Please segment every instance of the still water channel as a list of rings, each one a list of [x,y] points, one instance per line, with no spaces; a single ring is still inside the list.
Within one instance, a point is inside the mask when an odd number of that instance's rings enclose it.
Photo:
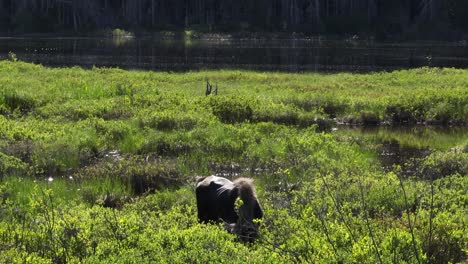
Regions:
[[[467,41],[453,42],[436,42],[390,43],[355,38],[336,40],[317,37],[294,39],[235,39],[228,37],[219,36],[215,38],[199,40],[195,39],[154,37],[128,38],[106,38],[84,37],[77,38],[45,37],[0,38],[0,58],[5,58],[9,51],[14,52],[20,60],[43,64],[49,66],[72,66],[76,65],[87,68],[95,66],[117,67],[127,69],[143,69],[171,71],[181,71],[205,69],[244,69],[268,71],[303,72],[364,72],[403,69],[426,66],[468,68],[468,45]]]

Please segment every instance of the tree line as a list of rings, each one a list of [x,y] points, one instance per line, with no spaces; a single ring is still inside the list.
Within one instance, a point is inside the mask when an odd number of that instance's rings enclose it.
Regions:
[[[358,33],[379,34],[383,36],[395,36],[417,32],[437,34],[444,32],[451,36],[459,36],[468,32],[468,20],[464,19],[468,14],[468,0],[289,0],[0,0],[0,30],[4,32],[44,32],[67,31],[84,32],[92,30],[108,28],[118,28],[146,30],[162,30],[197,29],[204,31],[248,31],[326,33],[336,34],[347,33],[354,34]]]

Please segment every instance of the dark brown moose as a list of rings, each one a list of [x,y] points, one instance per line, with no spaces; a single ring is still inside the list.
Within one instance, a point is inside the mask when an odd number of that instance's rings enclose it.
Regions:
[[[261,219],[263,216],[263,212],[256,196],[253,180],[248,178],[239,178],[233,181],[233,182],[225,178],[216,176],[210,176],[206,177],[197,177],[196,194],[199,221],[204,223],[224,221],[226,229],[230,232],[238,235],[244,241],[252,242],[258,235],[258,226],[254,223],[253,219]],[[238,197],[242,202],[236,211],[236,201]]]

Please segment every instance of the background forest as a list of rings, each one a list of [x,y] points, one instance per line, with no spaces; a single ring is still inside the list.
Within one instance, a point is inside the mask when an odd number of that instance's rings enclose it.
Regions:
[[[373,35],[381,39],[408,38],[459,39],[468,33],[468,1],[464,0],[284,0],[151,0],[0,0],[0,31],[7,33],[54,32],[89,32],[95,30],[118,27],[132,30],[139,29],[139,31],[193,29],[203,31],[222,31],[233,32],[244,31],[267,32],[289,32],[343,34],[343,33]]]

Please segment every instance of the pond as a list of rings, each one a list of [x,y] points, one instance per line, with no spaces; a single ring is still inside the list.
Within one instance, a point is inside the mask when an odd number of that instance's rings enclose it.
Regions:
[[[394,166],[400,166],[402,171],[401,175],[405,176],[418,175],[419,173],[420,160],[426,157],[435,151],[446,151],[454,147],[462,146],[468,143],[468,127],[448,127],[426,126],[418,125],[420,126],[388,126],[366,127],[357,127],[341,126],[335,129],[332,133],[336,137],[344,139],[351,142],[355,142],[359,145],[364,147],[377,154],[377,158],[381,165],[383,170],[388,172],[394,170]]]
[[[10,51],[15,53],[20,60],[51,66],[78,66],[89,68],[94,66],[117,67],[125,69],[138,69],[172,71],[182,71],[206,69],[242,69],[268,71],[301,72],[358,72],[387,71],[426,66],[466,68],[468,64],[468,45],[466,41],[456,42],[437,42],[391,43],[355,38],[336,40],[318,37],[295,39],[239,39],[219,36],[211,39],[157,38],[149,37],[131,38],[61,37],[26,37],[0,38],[0,58],[5,58]]]

